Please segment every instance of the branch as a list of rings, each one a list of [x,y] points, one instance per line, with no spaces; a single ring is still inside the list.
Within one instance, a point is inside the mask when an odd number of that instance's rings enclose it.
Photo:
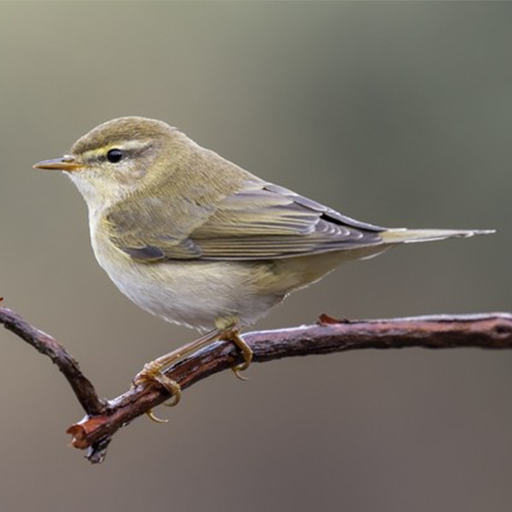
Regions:
[[[325,315],[321,316],[317,324],[285,329],[247,333],[244,338],[254,351],[254,362],[265,362],[286,357],[303,356],[372,348],[379,349],[418,347],[434,349],[476,347],[490,349],[512,349],[512,313],[492,313],[488,314],[448,316],[443,315],[381,320],[337,321]],[[138,417],[169,399],[169,393],[159,386],[138,386],[110,401],[101,401],[90,382],[81,372],[76,361],[54,338],[33,327],[11,310],[0,307],[0,323],[50,358],[64,374],[87,415],[79,422],[69,427],[68,431],[72,436],[72,446],[81,449],[87,449],[87,458],[92,462],[102,462],[107,447],[116,431]],[[165,370],[165,374],[180,384],[183,390],[205,378],[242,362],[242,356],[231,342],[217,342]]]
[[[0,323],[4,324],[4,327],[17,335],[35,348],[44,355],[48,356],[64,375],[74,392],[77,398],[88,415],[95,415],[104,413],[107,408],[107,404],[99,398],[92,384],[82,373],[77,362],[58,341],[49,335],[27,323],[23,318],[13,311],[6,308],[0,307]]]

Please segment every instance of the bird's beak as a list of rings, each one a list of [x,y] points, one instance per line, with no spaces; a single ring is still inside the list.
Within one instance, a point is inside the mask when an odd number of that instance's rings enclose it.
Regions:
[[[74,157],[67,155],[57,159],[40,161],[32,166],[37,169],[58,170],[72,172],[82,169],[86,166],[76,161]]]

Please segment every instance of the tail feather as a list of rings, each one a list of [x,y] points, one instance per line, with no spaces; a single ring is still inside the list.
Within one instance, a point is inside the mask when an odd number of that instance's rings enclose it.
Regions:
[[[381,233],[381,235],[383,242],[392,244],[397,243],[409,243],[433,241],[456,237],[470,237],[480,235],[493,234],[496,230],[461,230],[439,229],[419,229],[391,228]]]

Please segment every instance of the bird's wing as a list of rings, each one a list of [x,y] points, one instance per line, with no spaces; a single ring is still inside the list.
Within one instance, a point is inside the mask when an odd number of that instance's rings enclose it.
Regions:
[[[164,200],[151,197],[135,208],[131,205],[128,209],[118,208],[106,217],[111,240],[117,247],[137,260],[154,261],[181,259],[224,260],[261,260],[314,254],[379,244],[382,240],[380,234],[385,228],[357,221],[286,189],[266,182],[253,180],[244,182],[241,188],[223,199],[213,209],[190,204],[192,214],[186,218],[178,231],[173,224],[172,208]],[[130,212],[137,211],[136,215]]]

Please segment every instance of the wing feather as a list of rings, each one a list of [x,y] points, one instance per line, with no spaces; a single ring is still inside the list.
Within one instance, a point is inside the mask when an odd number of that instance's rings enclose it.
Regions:
[[[198,212],[190,203],[185,207],[194,212],[193,222],[188,219],[186,229],[176,229],[173,224],[175,206],[167,204],[165,198],[138,199],[138,205],[125,205],[131,211],[143,212],[135,216],[119,208],[107,217],[111,240],[117,247],[135,259],[143,261],[157,261],[177,259],[228,260],[257,260],[292,257],[367,246],[382,243],[381,233],[385,228],[357,221],[325,206],[276,185],[257,180],[249,180],[240,189],[220,200],[216,208],[204,208]]]

